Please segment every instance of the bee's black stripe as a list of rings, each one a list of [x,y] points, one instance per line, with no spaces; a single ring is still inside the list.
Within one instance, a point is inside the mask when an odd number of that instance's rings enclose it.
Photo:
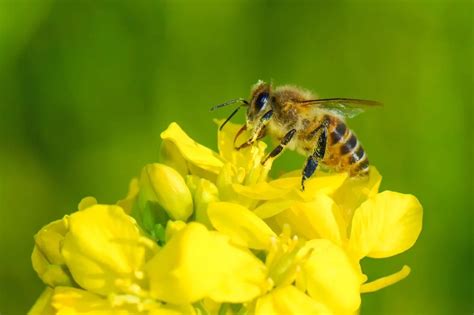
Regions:
[[[361,161],[360,161],[359,165],[357,167],[357,171],[362,172],[366,170],[368,170],[369,166],[369,162],[367,158],[365,158]]]
[[[342,122],[339,122],[336,127],[331,133],[331,140],[332,144],[338,143],[344,136],[347,130],[347,129],[346,125]]]
[[[351,133],[351,135],[347,142],[342,145],[340,149],[341,154],[344,155],[350,152],[356,147],[357,143],[357,139],[355,135]]]
[[[365,153],[365,152],[361,145],[359,145],[358,149],[353,153],[351,155],[350,160],[350,164],[354,164],[361,160],[364,157]]]

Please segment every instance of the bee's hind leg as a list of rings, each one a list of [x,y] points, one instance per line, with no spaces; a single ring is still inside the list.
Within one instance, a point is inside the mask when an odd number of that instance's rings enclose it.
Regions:
[[[296,133],[296,129],[292,129],[288,132],[287,132],[281,141],[279,145],[274,148],[261,162],[262,165],[264,165],[269,158],[273,158],[279,155],[287,144],[289,143],[295,134]]]
[[[326,126],[322,126],[322,128],[318,128],[314,133],[315,134],[319,133],[319,137],[318,137],[316,142],[316,146],[313,152],[307,159],[304,167],[302,173],[301,185],[301,189],[303,192],[305,188],[304,185],[305,180],[312,176],[316,170],[320,161],[323,159],[326,151],[327,135],[328,131]]]

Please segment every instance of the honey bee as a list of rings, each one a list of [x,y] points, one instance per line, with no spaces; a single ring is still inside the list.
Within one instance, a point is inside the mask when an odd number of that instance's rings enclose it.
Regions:
[[[301,184],[301,190],[304,190],[304,182],[313,175],[317,168],[321,164],[338,172],[348,172],[351,177],[363,177],[369,175],[369,161],[363,148],[356,136],[347,126],[345,119],[353,117],[361,112],[366,107],[382,105],[378,102],[367,100],[340,98],[318,99],[315,95],[308,91],[294,86],[286,85],[274,88],[271,84],[259,81],[252,88],[249,102],[242,98],[236,99],[214,106],[210,111],[232,104],[241,103],[220,126],[221,130],[225,125],[238,111],[243,106],[247,106],[246,122],[235,136],[234,141],[235,149],[239,150],[251,145],[268,134],[273,139],[280,143],[261,161],[262,165],[269,159],[276,158],[285,148],[296,151],[307,157],[302,173]],[[236,141],[245,130],[249,130],[251,134],[250,138],[240,145],[236,145]]]

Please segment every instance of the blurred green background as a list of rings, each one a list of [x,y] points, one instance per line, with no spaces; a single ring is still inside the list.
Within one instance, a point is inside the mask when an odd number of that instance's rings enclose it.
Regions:
[[[93,195],[101,202],[113,203],[125,194],[130,178],[138,173],[144,164],[157,159],[160,133],[170,122],[177,121],[196,140],[215,148],[215,127],[211,119],[226,116],[232,109],[209,113],[210,106],[235,97],[247,97],[251,85],[259,79],[274,80],[275,84],[293,83],[313,90],[323,97],[346,97],[374,99],[384,102],[384,107],[357,117],[350,124],[364,144],[372,162],[384,176],[383,188],[417,195],[424,207],[424,227],[418,242],[410,251],[390,259],[363,261],[364,268],[371,278],[392,273],[408,263],[413,272],[405,281],[376,293],[363,295],[362,314],[469,314],[473,312],[472,210],[473,142],[472,136],[473,76],[473,53],[472,2],[446,1],[198,1],[28,1],[0,0],[0,272],[0,314],[24,314],[44,287],[32,269],[30,261],[34,233],[45,224],[74,210],[82,196]],[[302,167],[303,157],[287,152],[275,163],[277,171]],[[234,121],[244,121],[242,113]]]

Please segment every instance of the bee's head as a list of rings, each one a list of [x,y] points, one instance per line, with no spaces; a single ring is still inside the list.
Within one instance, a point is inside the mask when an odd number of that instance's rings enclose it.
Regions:
[[[262,81],[258,81],[252,88],[251,92],[251,96],[249,104],[247,111],[247,126],[251,127],[267,112],[272,108],[271,103],[271,85]]]
[[[271,103],[271,84],[268,84],[262,81],[258,81],[252,88],[250,101],[240,98],[230,100],[224,103],[213,106],[210,110],[213,111],[223,107],[237,103],[241,103],[229,116],[220,126],[220,131],[238,111],[241,107],[246,106],[248,107],[247,112],[247,119],[246,125],[248,129],[251,129],[258,120],[266,113],[272,108]]]

